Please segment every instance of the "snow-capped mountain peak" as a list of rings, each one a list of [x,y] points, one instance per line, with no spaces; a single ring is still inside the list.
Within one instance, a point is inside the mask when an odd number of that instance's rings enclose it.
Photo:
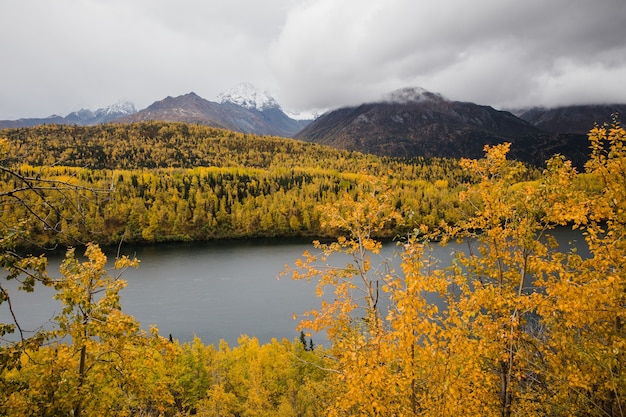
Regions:
[[[414,102],[439,101],[447,101],[444,97],[437,93],[430,92],[420,87],[407,87],[390,92],[383,97],[383,101],[387,102],[404,104]]]
[[[108,106],[104,108],[101,108],[96,111],[96,114],[107,115],[129,115],[135,113],[136,111],[134,104],[128,101],[124,100],[120,100],[114,104]]]
[[[108,122],[117,118],[127,116],[136,113],[135,106],[130,102],[123,100],[121,100],[116,103],[103,108],[100,108],[94,111],[84,108],[69,114],[64,118],[69,122],[85,125],[90,125]]]
[[[260,111],[270,108],[281,108],[277,101],[266,92],[263,92],[257,89],[250,83],[240,83],[231,89],[218,95],[217,99],[221,104],[228,102],[235,104],[248,109],[254,109]]]

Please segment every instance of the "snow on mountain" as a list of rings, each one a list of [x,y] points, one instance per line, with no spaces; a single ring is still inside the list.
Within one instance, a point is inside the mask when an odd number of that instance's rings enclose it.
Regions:
[[[121,115],[129,115],[135,113],[136,111],[134,104],[125,100],[121,100],[113,104],[104,108],[97,109],[95,113],[109,116],[110,115],[115,115],[119,117]]]
[[[290,118],[294,120],[303,121],[309,121],[314,120],[319,117],[322,112],[318,111],[302,111],[300,112],[296,111],[292,111],[283,109],[283,112]]]
[[[257,89],[250,83],[240,83],[228,91],[221,93],[217,96],[218,101],[222,104],[229,102],[248,109],[262,111],[271,108],[281,108],[277,101],[266,92],[263,92]]]
[[[447,101],[441,94],[430,92],[420,87],[408,87],[396,90],[383,96],[383,101],[386,102],[401,104],[405,104],[415,102],[438,101]]]
[[[136,113],[135,106],[130,102],[123,100],[121,100],[116,103],[106,107],[98,109],[94,111],[84,108],[69,114],[63,119],[66,123],[72,123],[82,125],[92,125],[102,123],[106,123],[117,118],[127,116]]]

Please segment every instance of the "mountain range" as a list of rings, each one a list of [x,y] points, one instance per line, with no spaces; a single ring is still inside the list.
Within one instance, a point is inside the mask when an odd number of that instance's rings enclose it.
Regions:
[[[299,139],[344,149],[396,157],[460,157],[479,158],[484,155],[484,144],[493,145],[506,141],[511,143],[510,157],[537,165],[542,165],[555,154],[561,154],[571,160],[576,167],[582,167],[589,154],[587,133],[596,122],[601,123],[611,120],[611,114],[626,110],[626,105],[584,106],[561,107],[552,109],[534,108],[524,111],[519,117],[510,112],[497,110],[492,107],[473,103],[448,100],[441,95],[418,88],[406,88],[393,92],[376,102],[341,108],[324,114],[295,135]]]
[[[0,129],[6,128],[30,127],[45,124],[65,124],[88,125],[93,125],[110,122],[121,117],[127,116],[136,112],[135,106],[131,103],[127,101],[120,101],[112,105],[94,111],[87,109],[83,109],[70,113],[66,116],[53,115],[45,118],[23,118],[15,120],[0,120]]]
[[[145,109],[115,120],[116,123],[127,123],[151,120],[172,121],[203,124],[235,131],[246,133],[287,137],[292,137],[308,124],[311,120],[296,120],[289,117],[282,109],[276,100],[267,94],[261,93],[248,84],[241,84],[233,89],[218,96],[219,102],[213,102],[204,99],[192,92],[178,97],[168,97],[149,106]]]
[[[176,97],[168,97],[152,104],[143,110],[137,111],[131,103],[123,102],[94,111],[83,109],[71,113],[64,117],[56,115],[45,118],[37,118],[13,120],[0,120],[0,129],[5,128],[28,127],[43,124],[62,124],[93,125],[103,123],[129,123],[152,120],[196,123],[246,133],[291,137],[308,124],[311,120],[297,120],[290,117],[284,112],[276,100],[268,94],[260,91],[248,83],[242,83],[218,96],[219,102],[209,101],[192,92]]]
[[[438,94],[419,88],[405,88],[392,92],[375,102],[332,110],[313,120],[297,120],[288,116],[274,98],[247,83],[243,83],[218,96],[216,102],[204,99],[192,92],[176,97],[167,97],[137,112],[131,103],[123,102],[95,111],[83,109],[63,117],[54,115],[47,118],[0,121],[0,128],[26,127],[41,124],[66,124],[89,125],[104,123],[128,123],[153,120],[195,123],[246,133],[290,137],[343,149],[394,157],[462,157],[481,158],[485,144],[493,145],[507,141],[511,143],[510,157],[540,166],[554,154],[562,154],[580,168],[584,165],[589,153],[586,133],[597,123],[610,122],[612,113],[626,113],[626,105],[597,105],[548,108],[537,107],[515,112],[497,110],[492,107],[473,103],[449,100]]]

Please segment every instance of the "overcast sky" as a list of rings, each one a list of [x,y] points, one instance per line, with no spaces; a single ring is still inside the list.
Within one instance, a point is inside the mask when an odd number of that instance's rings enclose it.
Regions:
[[[62,115],[81,108],[97,109],[126,98],[141,109],[168,96],[178,96],[192,91],[209,100],[216,100],[217,95],[244,81],[271,92],[288,111],[310,111],[372,101],[397,88],[416,85],[454,100],[471,101],[500,108],[540,105],[548,106],[587,103],[626,103],[626,0],[163,0],[0,0],[0,119]]]

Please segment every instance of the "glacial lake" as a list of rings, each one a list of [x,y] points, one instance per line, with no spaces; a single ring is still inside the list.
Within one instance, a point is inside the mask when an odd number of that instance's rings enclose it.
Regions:
[[[315,282],[292,281],[290,275],[277,279],[286,264],[292,266],[306,249],[316,253],[311,243],[287,241],[229,241],[216,243],[168,244],[141,247],[133,246],[122,246],[122,254],[135,255],[141,261],[139,268],[127,270],[122,277],[129,283],[121,292],[122,311],[134,316],[146,330],[155,324],[164,337],[172,336],[182,342],[191,341],[196,334],[206,344],[217,344],[222,339],[234,346],[241,335],[255,336],[262,343],[268,343],[273,338],[295,340],[299,335],[293,315],[301,316],[303,312],[319,306],[321,301],[315,294]],[[51,298],[54,290],[40,286],[30,295],[16,290],[14,282],[9,288],[13,297],[15,313],[24,329],[32,330],[40,326],[50,326],[50,320],[61,311],[61,304]],[[390,260],[395,270],[399,270],[399,254],[401,250],[395,243],[387,243],[374,265]],[[440,260],[442,266],[449,264],[451,254],[459,245],[438,246],[434,244],[429,251],[431,256]],[[58,267],[62,254],[49,255],[49,272],[51,276],[59,277]],[[566,243],[573,239],[580,239],[580,235],[567,230],[559,230],[559,241]],[[0,323],[9,321],[8,310],[5,303],[0,308]],[[334,265],[344,265],[347,259],[339,257],[329,262]],[[313,335],[313,342],[324,344],[324,335]],[[110,260],[115,256],[115,250],[106,250]]]

